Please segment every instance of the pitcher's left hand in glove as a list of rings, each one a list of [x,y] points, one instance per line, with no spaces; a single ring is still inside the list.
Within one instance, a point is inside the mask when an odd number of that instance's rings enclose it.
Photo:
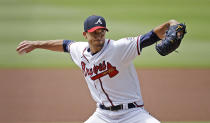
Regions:
[[[156,45],[156,49],[159,54],[163,56],[167,55],[172,52],[176,50],[179,46],[181,42],[181,41],[186,33],[186,25],[182,23],[175,25],[169,27],[169,28],[166,32],[165,37],[162,41],[162,42]]]

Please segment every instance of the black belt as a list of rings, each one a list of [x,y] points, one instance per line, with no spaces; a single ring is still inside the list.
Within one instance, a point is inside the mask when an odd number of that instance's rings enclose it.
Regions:
[[[107,107],[101,104],[99,106],[101,109],[113,111],[122,110],[123,108],[123,104],[118,105],[114,106]],[[128,109],[133,108],[139,107],[143,107],[145,105],[138,105],[134,102],[135,103],[128,103],[127,106],[128,104]]]

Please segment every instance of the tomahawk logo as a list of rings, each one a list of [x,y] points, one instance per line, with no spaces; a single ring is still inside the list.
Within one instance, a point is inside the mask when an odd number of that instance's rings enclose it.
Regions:
[[[92,80],[95,80],[107,75],[111,78],[118,74],[120,72],[115,68],[117,67],[112,66],[108,61],[107,63],[106,67],[107,66],[106,70],[100,73],[96,74],[96,75],[91,77]]]
[[[101,18],[99,18],[97,22],[94,24],[99,24],[97,23],[102,24]]]

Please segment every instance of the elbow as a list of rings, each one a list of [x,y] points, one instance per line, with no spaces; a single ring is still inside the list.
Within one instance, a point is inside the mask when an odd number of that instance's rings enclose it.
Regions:
[[[174,19],[170,19],[169,22],[176,22],[176,20]]]
[[[168,22],[170,26],[179,24],[179,22],[174,19],[169,20]]]

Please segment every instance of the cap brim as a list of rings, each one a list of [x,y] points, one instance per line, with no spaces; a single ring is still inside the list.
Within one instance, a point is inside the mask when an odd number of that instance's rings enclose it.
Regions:
[[[95,26],[97,27],[94,27],[88,30],[88,32],[93,32],[98,29],[105,29],[106,31],[110,31],[105,27],[99,26]]]

